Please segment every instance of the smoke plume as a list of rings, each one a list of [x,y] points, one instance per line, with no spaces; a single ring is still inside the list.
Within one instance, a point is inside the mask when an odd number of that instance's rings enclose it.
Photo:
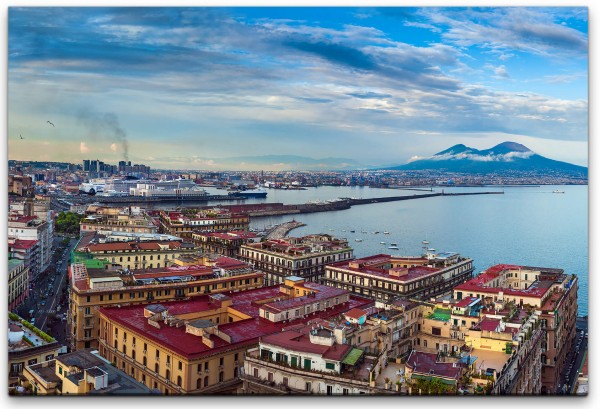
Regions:
[[[129,149],[127,135],[121,126],[118,118],[116,114],[111,112],[107,112],[103,113],[99,112],[94,112],[88,109],[81,109],[78,114],[78,122],[88,128],[93,137],[98,138],[104,138],[109,137],[122,146],[124,160],[129,161],[128,151]]]

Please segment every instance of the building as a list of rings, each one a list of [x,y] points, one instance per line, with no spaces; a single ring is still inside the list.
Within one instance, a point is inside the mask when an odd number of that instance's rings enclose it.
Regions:
[[[192,240],[201,251],[208,253],[216,254],[231,257],[238,257],[241,246],[245,244],[256,243],[261,239],[255,233],[242,231],[230,231],[228,232],[218,232],[192,233]]]
[[[239,258],[253,265],[266,273],[266,281],[268,285],[282,284],[288,276],[295,276],[302,277],[309,281],[321,283],[325,272],[325,265],[338,262],[346,263],[353,258],[353,249],[348,246],[347,239],[337,239],[330,235],[324,234],[296,237],[289,237],[244,245],[240,247]]]
[[[454,288],[454,298],[459,299],[467,297],[478,297],[483,299],[485,303],[503,302],[522,307],[528,306],[539,312],[540,325],[546,331],[541,344],[542,380],[541,394],[556,394],[560,389],[560,374],[564,370],[567,353],[576,335],[577,301],[578,279],[576,275],[568,275],[561,269],[500,264],[489,268],[476,277]]]
[[[32,197],[35,192],[31,176],[13,175],[8,175],[8,192],[9,196],[14,195],[26,197]]]
[[[277,333],[262,337],[257,348],[251,349],[245,354],[244,370],[241,376],[243,381],[242,394],[261,394],[280,395],[291,394],[352,395],[385,393],[385,389],[380,390],[371,383],[378,375],[376,357],[366,357],[364,351],[345,342],[345,326],[333,323],[311,323],[307,325],[301,324]]]
[[[152,393],[149,388],[112,366],[110,362],[100,356],[96,350],[88,349],[62,355],[45,362],[29,365],[25,368],[24,375],[34,395],[122,395],[126,396],[135,395],[148,395]]]
[[[246,350],[258,346],[260,337],[279,332],[288,325],[305,323],[312,319],[333,317],[353,308],[370,306],[372,301],[364,298],[351,296],[348,292],[323,286],[293,277],[282,286],[271,286],[245,291],[203,295],[184,301],[145,305],[135,305],[100,309],[100,352],[117,367],[151,388],[160,390],[164,394],[193,394],[234,393],[242,383],[239,377]]]
[[[388,357],[394,358],[406,358],[413,348],[413,343],[415,343],[415,338],[420,328],[420,319],[422,315],[420,303],[402,299],[396,299],[391,302],[385,303],[377,301],[374,306],[381,310],[377,315],[377,319],[381,320],[384,328],[385,332],[389,332],[391,338],[390,343],[390,348],[388,352]],[[374,315],[371,319],[375,319]]]
[[[228,291],[239,291],[262,287],[263,283],[263,273],[254,270],[246,264],[236,260],[222,257],[214,259],[204,258],[191,265],[156,268],[139,271],[116,268],[104,260],[88,260],[84,263],[70,265],[71,278],[68,317],[71,350],[78,350],[85,348],[98,348],[99,315],[97,310],[102,307],[137,305],[151,302],[177,300],[212,293]]]
[[[369,297],[382,302],[388,302],[400,297],[408,299],[426,300],[446,293],[450,293],[454,287],[472,277],[473,267],[472,259],[462,257],[456,253],[434,253],[428,252],[422,257],[405,257],[380,254],[359,259],[336,262],[325,267],[325,274],[323,278],[323,283],[330,286],[346,289],[354,293]]]
[[[459,380],[463,372],[462,366],[456,362],[451,362],[441,361],[438,354],[434,353],[430,353],[413,350],[407,360],[405,368],[405,376],[407,381],[409,394],[413,395],[428,394],[456,394],[458,389]],[[437,384],[433,382],[437,380]]]
[[[187,242],[168,240],[128,241],[117,241],[101,243],[94,240],[96,235],[90,234],[83,235],[72,254],[73,261],[77,262],[89,259],[104,260],[110,263],[119,265],[124,268],[133,270],[149,268],[150,269],[167,267],[172,264],[175,259],[185,255],[195,254],[197,250],[193,244]]]
[[[41,262],[39,256],[39,248],[37,240],[21,240],[13,238],[8,238],[8,252],[10,257],[23,261],[24,265],[29,271],[29,280],[35,279],[40,272]]]
[[[10,311],[20,305],[29,294],[29,268],[25,266],[24,262],[18,259],[10,258],[8,261],[8,309]]]
[[[53,233],[52,224],[42,220],[34,216],[24,216],[14,215],[9,217],[8,226],[8,236],[9,240],[38,241],[39,264],[37,268],[37,272],[42,272],[48,268],[51,262]]]
[[[9,312],[8,329],[8,358],[9,386],[17,386],[21,384],[24,379],[23,372],[26,366],[48,361],[54,359],[58,354],[61,348],[58,342],[29,323],[15,314]]]
[[[146,215],[144,211],[138,207],[113,208],[109,208],[98,206],[88,206],[86,212],[87,216],[80,221],[80,231],[83,233],[92,231],[111,232],[142,233],[157,234],[158,227],[152,218]]]
[[[244,213],[232,213],[228,211],[220,209],[198,209],[186,208],[185,212],[160,211],[160,232],[186,238],[191,239],[193,233],[210,232],[242,231],[247,232],[249,228],[249,216]]]

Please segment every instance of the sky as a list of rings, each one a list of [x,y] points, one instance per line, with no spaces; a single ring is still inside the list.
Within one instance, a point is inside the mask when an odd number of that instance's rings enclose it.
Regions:
[[[277,170],[293,167],[289,155],[375,166],[404,164],[414,158],[430,156],[457,143],[484,150],[504,141],[516,141],[549,158],[587,166],[588,150],[588,11],[586,7],[452,8],[353,7],[253,8],[83,8],[10,7],[8,15],[8,159],[79,162],[95,158],[114,164],[123,159],[157,168],[219,170],[227,168]],[[274,154],[271,161],[253,159]]]

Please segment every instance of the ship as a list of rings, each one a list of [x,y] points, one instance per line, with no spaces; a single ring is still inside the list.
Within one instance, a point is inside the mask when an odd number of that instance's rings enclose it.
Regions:
[[[259,188],[251,189],[229,193],[229,195],[248,197],[264,198],[267,196],[267,192],[264,188],[260,187]]]
[[[393,250],[397,250],[399,249],[396,243],[391,243],[389,247],[387,248]]]
[[[565,191],[558,190],[554,190],[553,193],[565,193]]]

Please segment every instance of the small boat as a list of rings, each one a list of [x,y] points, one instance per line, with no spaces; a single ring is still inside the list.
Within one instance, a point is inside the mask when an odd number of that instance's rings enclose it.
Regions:
[[[398,244],[392,243],[391,244],[388,248],[389,249],[393,250],[397,250],[399,249],[397,245]]]
[[[565,193],[565,191],[555,190],[551,193]]]
[[[391,234],[387,231],[384,231],[383,234],[389,234],[387,235]]]
[[[355,233],[355,230],[350,230],[351,233]]]
[[[385,244],[387,243],[383,241],[381,242],[379,243],[381,244]]]
[[[355,239],[356,242],[361,242],[364,240],[360,239]]]

